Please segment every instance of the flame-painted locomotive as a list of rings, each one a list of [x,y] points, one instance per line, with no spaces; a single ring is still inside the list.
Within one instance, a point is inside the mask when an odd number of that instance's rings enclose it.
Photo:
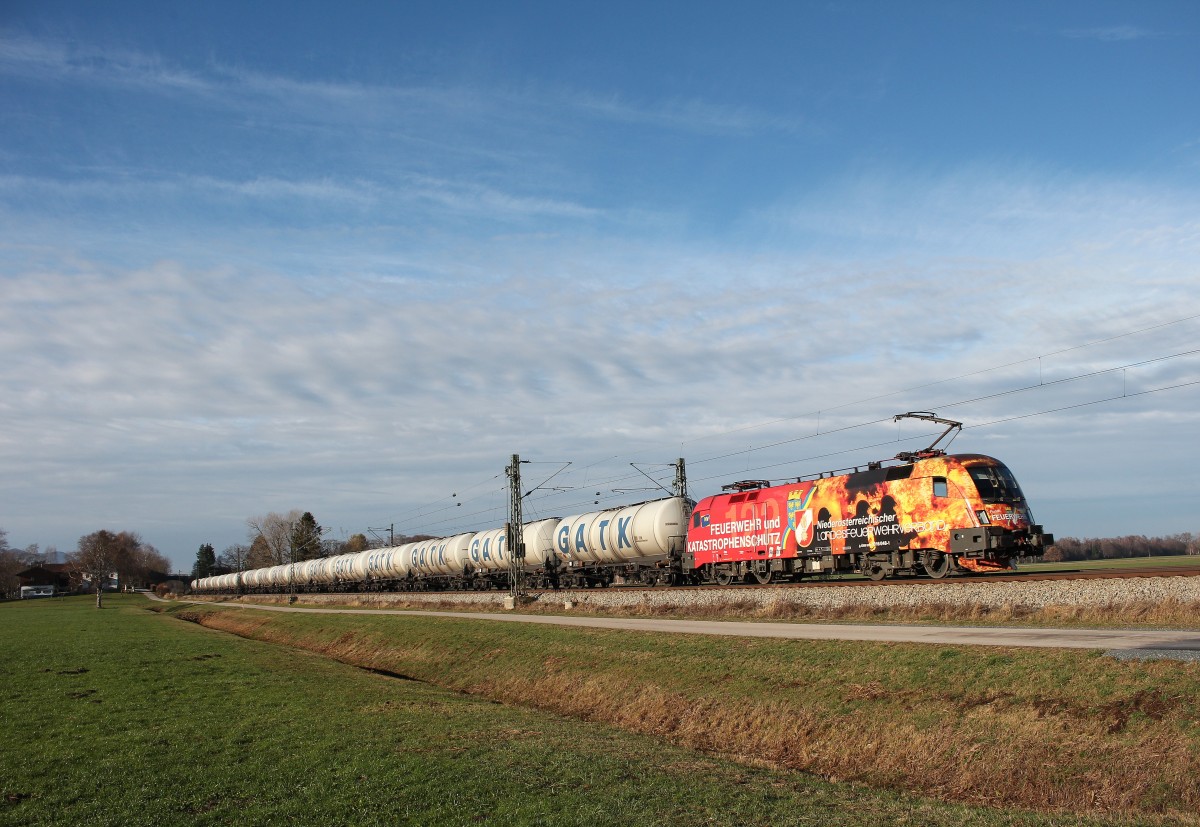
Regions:
[[[520,555],[512,559],[507,531],[498,529],[206,578],[193,585],[199,592],[470,589],[507,588],[517,567],[530,586],[548,588],[606,586],[617,582],[673,585],[759,583],[856,571],[876,581],[895,574],[924,575],[939,579],[955,572],[984,572],[1010,569],[1015,557],[1040,556],[1054,541],[1034,520],[1024,496],[1011,471],[997,459],[977,454],[947,455],[935,445],[961,424],[919,412],[900,415],[949,425],[927,450],[899,454],[894,460],[777,485],[764,481],[742,481],[696,503],[681,495],[619,508],[523,524]]]
[[[981,572],[1010,569],[1014,557],[1041,555],[1054,539],[1036,523],[1015,477],[1001,461],[979,454],[948,455],[935,446],[962,425],[926,412],[909,412],[894,419],[913,418],[948,426],[926,450],[902,453],[889,463],[876,463],[841,474],[831,473],[774,487],[763,481],[747,481],[724,487],[726,492],[700,500],[691,516],[683,568],[717,584],[745,580],[764,583],[781,575],[796,579],[808,574],[857,572],[877,581],[893,574],[927,574],[937,580],[953,572]]]
[[[720,583],[749,580],[764,583],[778,577],[856,571],[876,580],[895,574],[926,574],[939,579],[954,571],[984,572],[1010,568],[1014,557],[1040,555],[1054,540],[1035,523],[1020,488],[1008,468],[994,458],[973,454],[923,458],[894,465],[877,464],[862,470],[770,487],[751,482],[737,484],[731,492],[705,498],[697,504],[690,518],[683,569],[699,574],[700,579]]]

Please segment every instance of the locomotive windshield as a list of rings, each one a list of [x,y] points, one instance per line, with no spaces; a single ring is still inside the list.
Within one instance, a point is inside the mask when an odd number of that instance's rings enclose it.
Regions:
[[[968,470],[976,485],[983,502],[1005,502],[1012,503],[1024,501],[1024,496],[1017,482],[1011,472],[1003,465],[999,464],[993,465],[972,465]]]

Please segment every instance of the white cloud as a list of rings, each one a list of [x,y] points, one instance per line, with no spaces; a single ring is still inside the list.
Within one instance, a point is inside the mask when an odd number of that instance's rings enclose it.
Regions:
[[[1088,39],[1106,42],[1119,42],[1161,37],[1159,33],[1139,27],[1127,24],[1076,29],[1069,29],[1062,32],[1063,36],[1073,39]]]
[[[88,82],[116,86],[135,87],[144,91],[153,91],[207,95],[214,91],[212,84],[201,75],[170,65],[161,58],[140,52],[37,39],[10,30],[0,40],[0,67],[6,73],[42,82]]]
[[[175,262],[135,270],[84,262],[10,272],[0,281],[0,346],[8,357],[0,373],[0,463],[28,470],[0,498],[33,514],[28,524],[0,515],[13,540],[69,544],[73,537],[23,536],[38,521],[77,507],[76,537],[113,512],[149,536],[239,539],[243,517],[273,509],[308,508],[324,521],[358,529],[492,474],[514,450],[537,459],[572,459],[581,467],[618,453],[626,456],[565,477],[571,483],[617,488],[632,459],[667,461],[682,453],[692,466],[698,494],[731,477],[800,473],[894,453],[896,435],[922,432],[885,423],[832,435],[833,430],[923,408],[979,424],[1194,380],[1200,367],[1192,356],[1060,384],[1056,380],[1184,351],[1200,327],[1195,320],[1064,353],[1059,351],[1195,313],[1195,231],[1189,199],[1106,183],[1076,182],[1053,189],[961,179],[948,184],[884,181],[821,194],[832,238],[854,227],[869,253],[829,244],[818,259],[792,244],[749,257],[720,246],[631,243],[604,237],[548,247],[540,236],[466,240],[440,256],[427,250],[409,261],[414,279],[349,268],[337,277],[287,278],[255,265],[203,271]],[[1060,477],[1094,465],[1094,438],[1080,435],[1084,423],[1120,454],[1128,444],[1169,452],[1158,437],[1196,428],[1195,388],[969,430],[955,447],[992,451],[1016,466],[1030,488],[1058,491]],[[815,207],[778,213],[816,235]],[[571,503],[577,492],[539,503],[545,513]],[[1076,508],[1053,498],[1049,516]],[[995,396],[1044,381],[1046,387]]]
[[[722,134],[745,135],[766,131],[788,133],[821,131],[816,125],[793,118],[778,117],[744,106],[725,106],[698,99],[673,99],[650,105],[641,105],[625,100],[618,94],[603,95],[566,91],[551,96],[551,100],[577,109],[595,118],[617,122],[643,124],[689,132]]]
[[[1006,396],[993,394],[1178,351],[1197,338],[1194,321],[1081,351],[1036,357],[1196,312],[1200,204],[1191,190],[1041,169],[981,166],[906,175],[872,168],[742,217],[737,230],[713,239],[686,233],[689,218],[597,206],[543,163],[545,144],[520,141],[566,109],[608,122],[645,124],[708,135],[803,127],[703,101],[639,101],[567,91],[487,94],[468,88],[410,88],[305,82],[222,67],[187,70],[145,57],[16,39],[0,43],[0,69],[39,82],[93,83],[187,97],[240,112],[270,111],[269,130],[380,128],[382,147],[436,147],[410,165],[364,150],[365,163],[325,174],[297,165],[240,176],[214,163],[192,172],[96,167],[52,177],[32,172],[0,178],[6,232],[0,247],[0,464],[21,471],[0,483],[1,523],[13,541],[69,544],[104,521],[142,532],[184,562],[201,541],[232,542],[249,514],[303,507],[327,524],[360,530],[498,473],[511,453],[578,463],[563,479],[609,492],[633,459],[663,461],[687,455],[700,495],[733,478],[810,472],[889,455],[922,431],[886,422],[833,435],[834,430],[928,407],[978,423],[1088,403],[1133,388],[1148,390],[1196,376],[1196,362],[1182,359]],[[1095,436],[1125,460],[1140,446],[1167,466],[1183,453],[1171,435],[1195,434],[1195,389],[968,431],[956,448],[996,446],[1030,488],[1056,492],[1066,479],[1105,476]],[[1126,531],[1184,530],[1166,503],[1156,511],[1124,516]],[[1116,520],[1108,506],[1071,507],[1057,500],[1068,534],[1088,520]],[[494,141],[507,128],[520,139]]]
[[[566,88],[546,88],[531,83],[521,87],[459,84],[391,85],[301,79],[213,63],[200,69],[177,66],[156,55],[102,46],[39,39],[15,31],[0,40],[0,71],[41,83],[86,83],[173,96],[182,95],[203,99],[206,104],[260,114],[265,101],[281,111],[343,126],[348,120],[369,127],[404,116],[412,119],[434,110],[442,116],[487,124],[493,129],[501,122],[520,123],[549,110],[568,107],[596,119],[707,134],[746,134],[762,131],[811,131],[814,127],[791,118],[781,118],[744,106],[730,106],[694,98],[632,103],[616,93],[602,94]]]

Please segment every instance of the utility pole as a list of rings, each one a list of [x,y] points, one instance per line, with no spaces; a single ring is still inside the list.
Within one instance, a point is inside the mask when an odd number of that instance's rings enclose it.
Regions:
[[[674,495],[682,498],[686,500],[688,496],[687,491],[687,484],[684,458],[680,457],[674,465],[676,470],[676,474],[673,486]]]
[[[506,526],[506,536],[509,554],[510,580],[510,593],[515,608],[526,594],[524,565],[525,551],[523,536],[522,495],[520,476],[520,462],[519,455],[513,453],[510,466],[506,470],[510,484],[509,522]]]

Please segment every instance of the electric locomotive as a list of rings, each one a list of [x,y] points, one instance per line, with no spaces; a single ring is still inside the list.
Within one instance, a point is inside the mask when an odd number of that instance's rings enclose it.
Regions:
[[[1054,541],[1035,521],[1015,477],[1001,461],[979,454],[948,455],[936,445],[962,424],[924,412],[912,412],[894,417],[922,419],[949,426],[929,448],[841,473],[830,473],[773,486],[765,481],[745,481],[726,486],[723,493],[700,500],[691,515],[683,567],[709,582],[769,582],[772,578],[857,572],[877,581],[894,574],[926,574],[938,580],[953,572],[982,572],[1011,569],[1013,557],[1040,556]]]

